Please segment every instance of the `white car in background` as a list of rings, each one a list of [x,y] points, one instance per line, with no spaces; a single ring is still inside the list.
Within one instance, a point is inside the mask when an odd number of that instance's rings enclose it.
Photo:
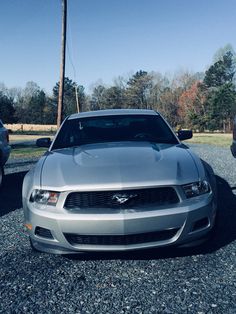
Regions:
[[[10,153],[9,136],[8,130],[5,128],[1,120],[0,121],[0,188],[1,186],[3,181],[4,171],[4,166],[7,161],[9,157]]]

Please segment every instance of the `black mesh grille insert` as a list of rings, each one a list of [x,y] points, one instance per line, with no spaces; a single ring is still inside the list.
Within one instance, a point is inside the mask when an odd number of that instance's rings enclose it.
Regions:
[[[42,227],[37,226],[35,229],[35,235],[39,236],[44,238],[53,239],[53,237],[50,230]]]
[[[125,235],[88,235],[68,234],[64,234],[68,242],[72,245],[129,245],[143,243],[154,242],[166,240],[170,239],[175,236],[179,229],[175,228],[175,229],[153,232],[137,234]]]
[[[174,188],[170,187],[159,187],[161,188],[138,189],[134,190],[118,191],[109,191],[87,192],[73,192],[68,195],[64,206],[66,209],[83,208],[133,208],[149,204],[159,206],[161,205],[178,203],[179,199],[176,192]]]

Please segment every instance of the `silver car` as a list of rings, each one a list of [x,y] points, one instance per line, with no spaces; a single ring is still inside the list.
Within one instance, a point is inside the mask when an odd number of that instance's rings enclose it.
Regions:
[[[160,114],[150,110],[137,110],[105,110],[75,114],[66,118],[52,143],[49,138],[38,139],[37,146],[49,146],[48,151],[25,177],[23,185],[23,202],[25,225],[28,229],[32,248],[39,251],[61,254],[94,251],[122,251],[161,247],[166,246],[196,244],[208,234],[213,228],[217,211],[215,178],[211,167],[205,163],[180,141],[192,137],[191,131],[180,131],[177,137]]]

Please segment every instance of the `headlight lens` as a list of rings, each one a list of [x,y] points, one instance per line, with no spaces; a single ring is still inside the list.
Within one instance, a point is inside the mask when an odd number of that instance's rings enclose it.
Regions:
[[[59,196],[60,193],[52,191],[43,190],[35,189],[31,194],[30,198],[30,202],[34,202],[40,204],[55,206],[56,206]]]
[[[184,185],[182,186],[185,194],[187,198],[190,198],[198,196],[204,194],[208,193],[211,191],[209,183],[205,180],[197,182],[195,182],[190,184]]]

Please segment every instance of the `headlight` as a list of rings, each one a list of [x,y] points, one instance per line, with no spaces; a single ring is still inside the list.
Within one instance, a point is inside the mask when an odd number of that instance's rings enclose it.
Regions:
[[[45,204],[49,205],[56,206],[59,197],[59,193],[58,192],[50,191],[35,189],[31,194],[30,198],[30,202],[34,202],[40,204]]]
[[[198,196],[204,194],[208,193],[211,191],[209,183],[205,180],[197,182],[195,182],[190,184],[184,185],[182,186],[185,194],[187,198],[190,198]]]

